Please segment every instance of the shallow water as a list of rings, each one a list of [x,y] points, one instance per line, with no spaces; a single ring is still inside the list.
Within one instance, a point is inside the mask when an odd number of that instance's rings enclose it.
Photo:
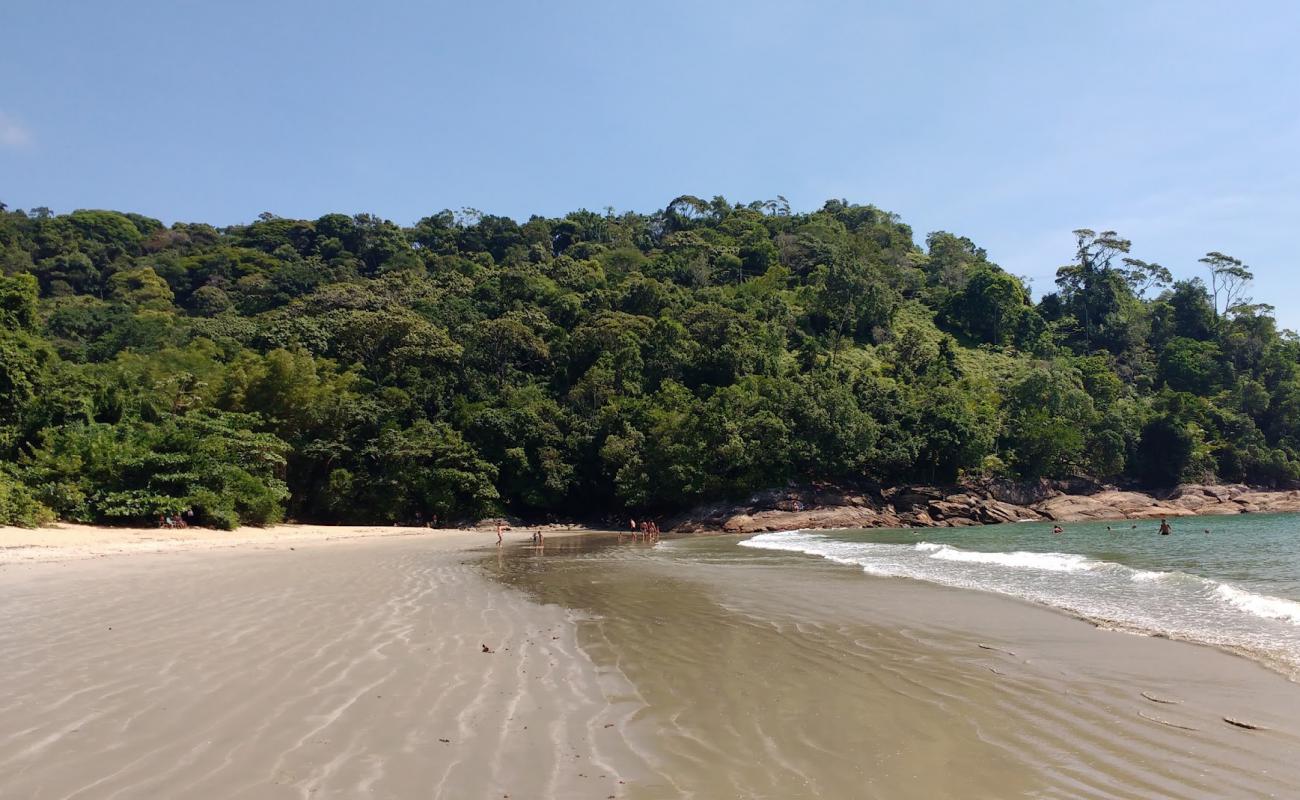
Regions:
[[[1279,514],[1174,519],[1172,536],[1158,535],[1158,521],[1070,523],[1057,536],[1048,522],[952,529],[868,530],[828,532],[779,532],[758,535],[740,543],[751,550],[805,554],[856,567],[869,575],[906,578],[1007,595],[1067,611],[1103,625],[1218,646],[1250,656],[1294,679],[1300,676],[1300,516]],[[690,549],[685,542],[672,547]]]

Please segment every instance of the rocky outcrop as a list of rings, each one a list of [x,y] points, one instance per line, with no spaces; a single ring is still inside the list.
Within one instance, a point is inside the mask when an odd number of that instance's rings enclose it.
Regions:
[[[1166,502],[1197,514],[1268,513],[1300,512],[1300,490],[1276,490],[1254,489],[1240,484],[1211,486],[1191,485],[1180,487],[1171,494]]]
[[[1144,519],[1198,515],[1270,512],[1300,512],[1300,490],[1263,490],[1240,485],[1184,485],[1163,496],[1099,486],[1081,479],[1063,482],[1041,481],[1029,483],[990,481],[956,487],[912,486],[850,490],[824,487],[803,487],[757,493],[741,503],[719,503],[699,508],[666,524],[668,529],[680,532],[721,531],[741,533],[797,529],[951,527],[1039,520],[1059,522],[1097,520]]]

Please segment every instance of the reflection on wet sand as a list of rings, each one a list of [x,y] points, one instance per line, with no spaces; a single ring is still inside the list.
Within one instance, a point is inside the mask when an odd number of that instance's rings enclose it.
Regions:
[[[1292,757],[1300,743],[1293,721],[1300,712],[1298,687],[1241,659],[1200,647],[1106,632],[1055,613],[1002,599],[904,581],[873,580],[806,559],[741,554],[733,536],[662,547],[614,536],[548,540],[544,551],[521,552],[496,569],[498,577],[541,600],[585,613],[578,640],[596,664],[630,682],[641,710],[628,721],[628,737],[650,744],[639,749],[659,776],[630,788],[632,797],[1159,797],[1284,796],[1300,779]],[[1270,731],[1247,733],[1221,722],[1227,710],[1263,722]],[[1158,704],[1141,694],[1179,699],[1181,704]]]

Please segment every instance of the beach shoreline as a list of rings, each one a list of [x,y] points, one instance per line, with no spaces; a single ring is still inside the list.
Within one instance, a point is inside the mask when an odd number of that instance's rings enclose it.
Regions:
[[[274,550],[364,540],[404,537],[432,537],[460,548],[496,544],[495,526],[468,528],[437,528],[389,525],[333,525],[289,523],[266,527],[244,526],[232,531],[203,528],[175,528],[112,527],[66,523],[39,528],[0,527],[0,567],[35,563],[72,561],[122,555],[159,554],[229,550]],[[570,525],[542,525],[538,526],[505,526],[502,543],[511,544],[528,541],[533,532],[541,530],[546,536],[597,533],[601,529]]]
[[[650,787],[654,797],[699,796],[998,797],[1034,796],[1163,797],[1283,796],[1300,778],[1291,756],[1300,745],[1300,686],[1257,662],[1209,645],[1106,629],[1062,610],[1007,596],[915,580],[864,575],[859,569],[801,555],[735,556],[736,535],[666,540],[665,547],[686,552],[666,560],[626,541],[603,558],[555,559],[505,578],[539,600],[579,611],[580,641],[595,661],[619,667],[647,707],[643,717],[657,726],[652,774],[673,778]],[[574,546],[602,547],[594,537]]]
[[[759,492],[743,500],[706,504],[677,515],[663,517],[663,529],[676,534],[756,533],[795,530],[888,529],[964,527],[1040,521],[1060,522],[1129,521],[1225,516],[1254,513],[1300,513],[1300,490],[1276,490],[1240,485],[1183,485],[1161,495],[1099,486],[1084,492],[1066,482],[1029,482],[987,481],[946,487],[915,486],[863,489],[803,486]],[[61,522],[37,528],[0,526],[0,567],[16,563],[72,560],[113,555],[241,548],[262,549],[361,539],[427,535],[451,536],[458,541],[495,543],[495,519],[483,519],[471,526],[440,528],[401,525],[284,523],[265,527],[244,526],[232,531],[203,528],[120,527]],[[504,543],[524,542],[535,530],[551,536],[612,532],[605,528],[581,523],[513,524],[505,523]]]
[[[1061,611],[1014,598],[916,581],[880,578],[808,557],[733,561],[736,536],[684,537],[656,546],[608,532],[550,530],[544,549],[528,544],[535,527],[506,531],[498,549],[494,528],[467,531],[365,527],[284,526],[231,534],[114,529],[61,549],[41,542],[68,531],[27,532],[22,547],[50,550],[0,568],[0,667],[9,678],[0,690],[0,796],[352,797],[356,796],[669,798],[722,796],[993,797],[1033,796],[1164,797],[1264,796],[1300,779],[1288,756],[1300,745],[1300,687],[1256,663],[1210,646],[1109,631]]]

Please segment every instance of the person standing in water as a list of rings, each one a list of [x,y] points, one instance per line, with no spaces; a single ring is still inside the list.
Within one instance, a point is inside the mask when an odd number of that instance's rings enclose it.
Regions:
[[[1165,518],[1161,518],[1161,522],[1159,530],[1160,535],[1167,535],[1171,534],[1172,530],[1170,526]]]

